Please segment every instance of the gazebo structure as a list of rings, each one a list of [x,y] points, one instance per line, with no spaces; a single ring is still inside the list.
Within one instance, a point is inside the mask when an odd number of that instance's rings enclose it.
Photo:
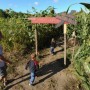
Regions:
[[[56,24],[56,27],[58,27],[62,25],[63,23],[64,25],[64,65],[66,65],[66,34],[67,24],[72,23],[73,23],[73,21],[69,19],[69,22],[66,17],[65,19],[63,16],[63,18],[59,16],[55,16],[57,17],[31,17],[27,19],[30,20],[32,24]],[[37,31],[35,28],[35,42],[36,54],[37,56],[38,48],[38,42],[37,35]]]

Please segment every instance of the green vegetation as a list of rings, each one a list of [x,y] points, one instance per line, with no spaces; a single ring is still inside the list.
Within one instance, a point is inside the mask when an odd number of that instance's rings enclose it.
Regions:
[[[77,23],[77,25],[75,26],[72,25],[68,26],[68,37],[71,37],[72,30],[73,31],[77,32],[76,33],[76,38],[78,41],[79,42],[78,49],[75,50],[75,52],[74,57],[72,61],[74,66],[75,71],[76,71],[75,73],[78,77],[81,82],[80,88],[81,87],[83,86],[85,90],[90,90],[90,30],[89,32],[90,28],[90,13],[86,13],[85,11],[81,10],[81,11],[75,14]]]
[[[37,16],[54,16],[54,9],[51,7],[49,7],[45,10],[40,12],[40,13],[36,11],[34,7],[33,8],[34,14],[22,13],[20,12],[18,13],[12,10],[12,9],[4,11],[2,10],[0,10],[4,12],[1,12],[0,21],[0,29],[2,32],[4,36],[4,38],[2,42],[1,42],[3,46],[4,50],[4,51],[8,51],[10,52],[14,51],[15,53],[15,51],[21,53],[25,51],[25,52],[29,52],[27,51],[30,50],[34,49],[34,45],[35,47],[34,42],[35,42],[34,39],[34,31],[36,27],[36,25],[31,24],[31,22],[25,19],[28,17],[35,16],[39,17]],[[39,45],[41,45],[38,47],[42,48],[46,46],[46,44],[45,44],[48,40],[50,43],[50,39],[54,36],[58,36],[59,35],[58,30],[57,28],[55,31],[54,25],[50,25],[47,24],[43,25],[37,25],[38,35],[39,40],[37,41],[39,41]],[[6,16],[2,15],[4,14],[2,13],[7,14],[7,19]],[[53,9],[53,13],[52,11]]]
[[[39,49],[43,48],[44,47],[49,46],[51,38],[54,37],[60,37],[61,33],[62,35],[62,30],[59,29],[61,28],[56,29],[55,30],[54,25],[45,24],[43,25],[32,25],[32,23],[31,22],[26,20],[27,17],[35,16],[36,17],[44,16],[42,17],[49,16],[55,16],[55,12],[53,7],[49,6],[46,10],[38,12],[37,11],[34,7],[32,8],[34,13],[35,14],[25,13],[18,12],[20,13],[18,13],[12,10],[12,9],[4,11],[0,9],[0,31],[2,31],[4,38],[1,42],[2,45],[5,53],[8,52],[10,53],[9,58],[9,59],[13,59],[13,63],[15,59],[18,59],[14,57],[24,54],[22,53],[30,53],[28,52],[34,49],[34,41],[35,43],[34,36],[34,31],[37,26],[38,33],[38,37]],[[70,38],[72,34],[73,31],[77,32],[76,33],[76,39],[77,39],[79,43],[77,49],[75,49],[75,52],[74,57],[72,61],[73,67],[75,69],[75,73],[78,77],[81,83],[80,86],[81,88],[82,86],[86,89],[84,90],[90,90],[90,30],[90,13],[86,13],[85,11],[81,10],[80,12],[76,12],[73,14],[76,18],[77,24],[76,26],[72,25],[68,25],[68,30],[67,37]],[[70,51],[69,54],[70,56]]]

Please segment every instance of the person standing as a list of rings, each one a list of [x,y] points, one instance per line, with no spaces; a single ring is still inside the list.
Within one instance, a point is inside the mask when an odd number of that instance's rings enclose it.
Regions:
[[[33,85],[34,81],[35,81],[35,77],[36,75],[35,74],[37,70],[36,69],[37,64],[38,66],[38,62],[36,60],[36,55],[35,54],[31,54],[31,58],[27,63],[25,67],[26,71],[28,67],[29,68],[30,74],[30,78],[29,85]]]
[[[55,52],[54,51],[56,43],[55,42],[54,38],[52,38],[51,42],[50,51],[53,56]]]

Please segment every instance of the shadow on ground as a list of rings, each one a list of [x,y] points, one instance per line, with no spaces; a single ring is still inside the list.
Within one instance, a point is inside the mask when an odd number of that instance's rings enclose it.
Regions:
[[[42,82],[47,79],[49,78],[58,72],[59,72],[64,69],[68,67],[69,66],[71,62],[67,59],[67,63],[66,61],[67,65],[65,67],[64,63],[64,59],[62,57],[61,59],[57,59],[57,60],[52,62],[48,64],[43,65],[43,67],[41,67],[37,73],[38,78],[40,76],[46,75],[47,76],[42,79],[38,81],[40,82],[35,83],[34,85],[35,85]]]
[[[45,80],[49,78],[58,72],[59,72],[64,69],[68,67],[70,64],[70,62],[67,58],[67,64],[65,67],[63,63],[64,63],[64,59],[63,58],[59,59],[58,59],[54,61],[49,63],[42,66],[36,74],[37,74],[38,78],[41,76],[47,75],[45,77],[40,80],[38,80],[40,81],[34,84],[35,85],[41,83]],[[15,83],[7,86],[4,90],[8,90],[14,86],[14,85],[18,84],[27,80],[29,80],[30,76],[27,76],[30,74],[28,73],[24,75],[15,79],[11,79],[14,81],[18,79],[22,78],[22,79]],[[24,80],[23,78],[24,76]],[[26,78],[25,79],[25,77],[26,77]],[[12,82],[12,81],[11,80],[11,82]]]

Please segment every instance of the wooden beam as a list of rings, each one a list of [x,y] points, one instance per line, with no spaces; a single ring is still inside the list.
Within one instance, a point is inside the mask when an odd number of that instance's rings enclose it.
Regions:
[[[68,23],[71,24],[76,25],[77,24],[75,20],[71,18],[63,16],[58,16],[57,14],[56,18],[60,20],[64,20],[63,21]]]
[[[66,34],[67,24],[64,24],[64,65],[66,65]]]
[[[37,56],[38,53],[38,38],[37,27],[35,29],[35,50]]]

